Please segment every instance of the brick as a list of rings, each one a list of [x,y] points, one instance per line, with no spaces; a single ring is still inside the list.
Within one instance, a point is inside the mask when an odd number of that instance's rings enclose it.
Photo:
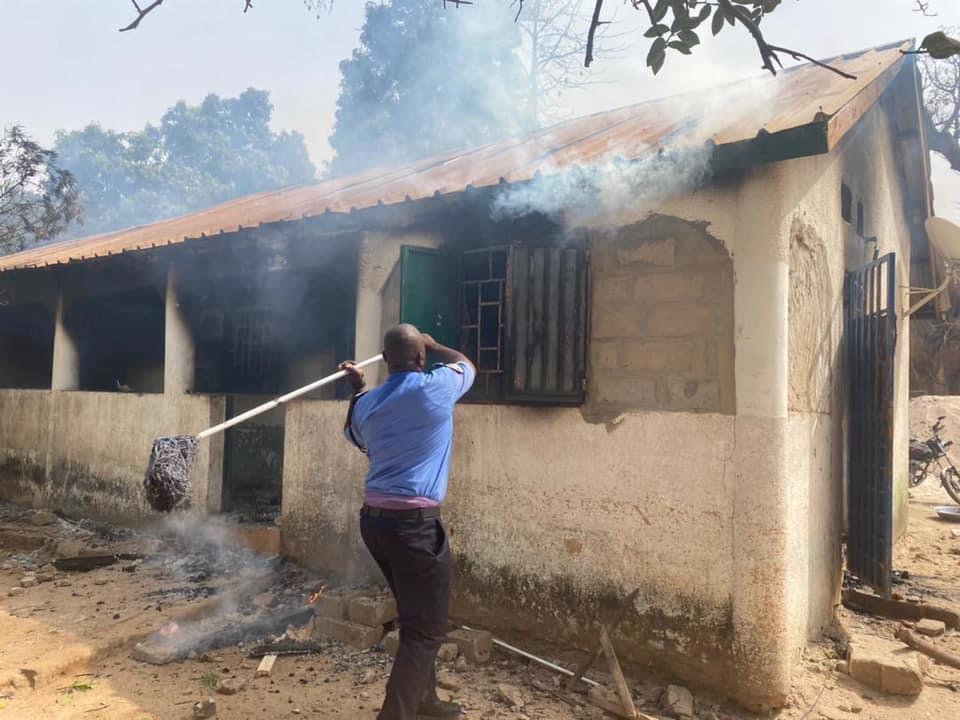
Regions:
[[[483,664],[490,660],[492,653],[492,635],[485,631],[458,629],[448,634],[447,638],[448,642],[453,642],[457,644],[463,656],[472,663]]]
[[[712,305],[696,303],[669,303],[655,306],[652,310],[646,324],[645,334],[650,337],[663,337],[706,336],[711,337],[716,334],[718,321],[716,309]]]
[[[363,650],[370,649],[379,643],[382,633],[382,629],[324,617],[316,617],[313,634],[338,641],[354,649]]]
[[[918,695],[923,691],[926,660],[914,654],[897,656],[857,650],[854,646],[851,650],[849,669],[851,677],[867,686],[890,694],[912,696]]]
[[[268,654],[263,656],[256,670],[255,677],[269,677],[277,660],[278,656],[274,654]]]
[[[621,265],[643,264],[661,267],[673,266],[676,258],[676,241],[673,237],[664,239],[641,241],[620,241],[616,250],[616,258]]]
[[[395,630],[387,634],[384,638],[384,648],[387,653],[393,657],[395,657],[399,648],[399,632]]]
[[[633,300],[640,302],[654,304],[663,302],[690,301],[698,300],[703,295],[704,281],[703,276],[698,273],[675,273],[644,275],[636,279],[633,294]]]
[[[438,652],[437,659],[441,662],[447,663],[455,661],[459,655],[459,647],[456,643],[450,642],[442,644]]]
[[[930,619],[923,619],[916,623],[915,628],[918,633],[931,637],[938,637],[942,635],[946,632],[946,624],[942,621]]]
[[[317,616],[340,620],[344,620],[348,618],[348,611],[349,597],[340,595],[321,595],[314,604],[314,611]]]
[[[395,600],[391,597],[386,596],[382,597],[360,597],[352,598],[349,603],[349,617],[352,622],[372,627],[380,628],[397,617],[397,610]]]
[[[686,341],[659,341],[633,340],[624,342],[624,357],[623,368],[629,370],[651,371],[694,372],[705,369],[704,354],[696,342]]]

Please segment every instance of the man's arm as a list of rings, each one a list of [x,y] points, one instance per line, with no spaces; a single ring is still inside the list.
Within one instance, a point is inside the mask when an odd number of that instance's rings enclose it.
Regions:
[[[468,365],[476,374],[476,369],[472,361],[465,355],[457,350],[441,344],[428,334],[422,332],[426,350],[433,353],[442,363],[446,364],[462,362]]]
[[[344,428],[344,432],[348,439],[362,451],[366,453],[366,448],[358,430],[353,425],[353,417],[355,406],[359,398],[364,394],[366,385],[364,370],[357,367],[353,361],[347,361],[339,364],[339,369],[347,372],[347,379],[354,391],[349,403]]]

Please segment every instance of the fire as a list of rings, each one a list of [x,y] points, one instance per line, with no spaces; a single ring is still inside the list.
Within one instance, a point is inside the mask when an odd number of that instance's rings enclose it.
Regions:
[[[173,622],[169,622],[163,626],[157,631],[159,635],[165,638],[170,638],[179,632],[179,627],[177,623]]]
[[[316,603],[326,590],[326,585],[320,585],[313,593],[309,594],[306,601],[308,605],[312,605]]]

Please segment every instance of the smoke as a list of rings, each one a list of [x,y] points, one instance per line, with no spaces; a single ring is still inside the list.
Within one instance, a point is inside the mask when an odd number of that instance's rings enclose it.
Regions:
[[[712,148],[703,146],[695,149],[666,149],[635,161],[617,158],[597,164],[538,175],[533,181],[508,187],[495,197],[491,205],[491,218],[497,221],[513,219],[533,213],[541,213],[556,220],[569,213],[575,216],[601,215],[628,210],[643,209],[669,196],[694,189],[709,178]]]

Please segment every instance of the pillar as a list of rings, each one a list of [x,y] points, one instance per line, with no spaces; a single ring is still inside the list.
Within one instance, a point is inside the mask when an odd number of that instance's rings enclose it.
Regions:
[[[176,268],[172,263],[167,274],[165,302],[164,382],[163,386],[165,394],[179,395],[192,391],[194,386],[195,360],[195,346],[193,336],[179,304],[179,297]]]
[[[65,299],[61,289],[58,295],[56,308],[53,355],[53,364],[51,386],[52,390],[75,390],[79,388],[79,354],[75,343],[64,323]]]
[[[735,279],[735,374],[736,380],[735,479],[732,605],[734,668],[739,698],[758,708],[782,704],[789,692],[796,618],[791,617],[787,452],[788,384],[789,237],[784,228],[781,189],[777,186],[778,171],[772,168],[744,183],[740,197],[734,263]]]

